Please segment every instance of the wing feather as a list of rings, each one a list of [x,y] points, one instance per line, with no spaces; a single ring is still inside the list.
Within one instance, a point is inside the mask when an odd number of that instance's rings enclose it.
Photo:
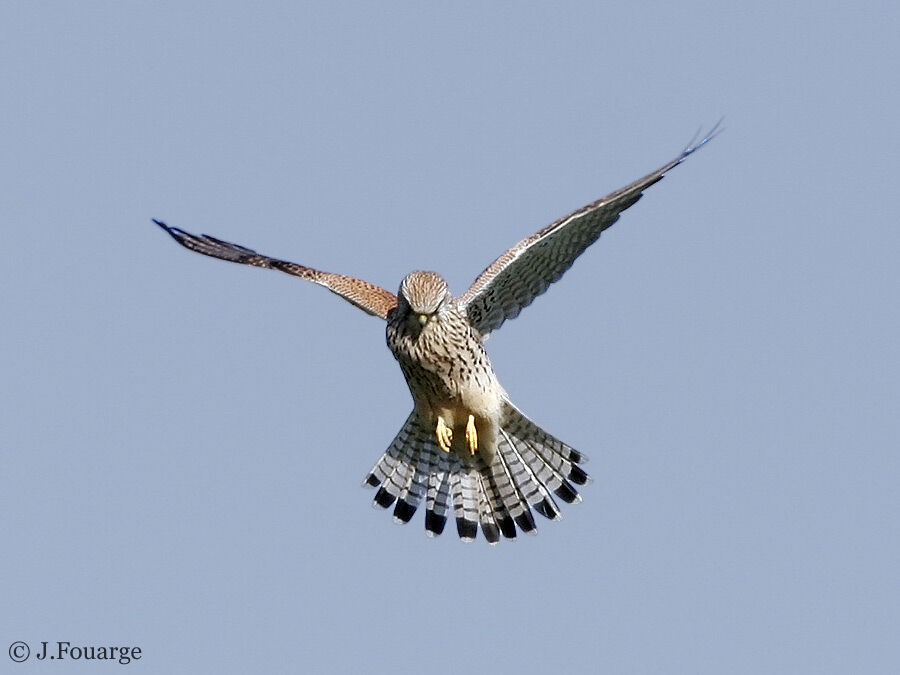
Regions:
[[[397,299],[394,294],[382,288],[357,278],[322,271],[294,263],[265,256],[251,249],[215,238],[209,235],[195,235],[175,227],[171,227],[160,221],[152,220],[181,245],[190,250],[209,256],[232,262],[281,271],[321,285],[369,314],[385,319],[387,315],[397,304]]]
[[[701,141],[689,143],[678,157],[646,176],[558,220],[536,233],[524,239],[504,253],[482,272],[460,299],[469,319],[482,335],[486,336],[501,326],[506,320],[514,318],[539,295],[562,276],[582,253],[599,238],[602,232],[616,222],[622,212],[634,204],[646,189],[662,179],[664,175],[713,138],[720,131],[717,123]]]

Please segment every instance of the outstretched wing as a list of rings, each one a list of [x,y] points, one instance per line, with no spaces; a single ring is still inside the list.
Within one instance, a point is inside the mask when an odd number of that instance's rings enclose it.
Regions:
[[[551,284],[559,279],[581,253],[618,219],[621,212],[635,203],[646,189],[660,180],[664,175],[713,138],[720,131],[718,123],[700,142],[691,141],[679,156],[655,171],[623,188],[568,215],[520,242],[508,250],[483,271],[460,299],[470,321],[484,337],[508,320],[515,317]]]
[[[202,254],[232,262],[278,270],[316,283],[339,295],[367,313],[386,319],[388,312],[397,305],[397,299],[394,294],[384,289],[357,278],[325,272],[294,263],[268,257],[245,247],[217,239],[208,235],[195,235],[173,227],[154,219],[153,221],[184,247]]]

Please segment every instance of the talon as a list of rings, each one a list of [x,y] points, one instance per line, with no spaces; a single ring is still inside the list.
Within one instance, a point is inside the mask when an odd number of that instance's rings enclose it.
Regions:
[[[478,447],[478,441],[477,430],[476,430],[474,417],[471,413],[468,417],[465,434],[467,445],[472,455],[474,455]]]
[[[451,451],[452,433],[452,429],[448,426],[446,424],[442,416],[438,416],[435,434],[439,446],[444,452],[448,453]]]

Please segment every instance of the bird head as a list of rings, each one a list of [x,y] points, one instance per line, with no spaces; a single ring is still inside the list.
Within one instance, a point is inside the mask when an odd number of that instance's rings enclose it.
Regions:
[[[399,290],[399,296],[409,307],[410,315],[414,317],[421,326],[425,326],[446,304],[452,300],[452,294],[446,282],[437,273],[424,271],[414,271],[405,277],[401,283]]]

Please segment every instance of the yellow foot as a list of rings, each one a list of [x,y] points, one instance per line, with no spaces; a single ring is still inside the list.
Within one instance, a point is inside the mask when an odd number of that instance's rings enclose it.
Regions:
[[[466,442],[471,454],[474,455],[478,448],[478,444],[477,429],[476,431],[474,416],[470,414],[468,417],[465,434]]]
[[[452,429],[447,426],[442,416],[438,416],[435,433],[438,444],[443,451],[448,453],[451,451],[452,433]]]

